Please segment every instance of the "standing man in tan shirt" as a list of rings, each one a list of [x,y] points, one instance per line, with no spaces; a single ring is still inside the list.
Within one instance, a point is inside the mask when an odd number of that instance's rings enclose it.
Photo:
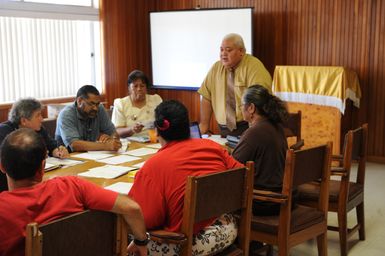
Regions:
[[[256,84],[264,86],[271,92],[272,80],[271,76],[261,61],[251,55],[247,54],[242,37],[239,34],[227,34],[223,39],[220,49],[220,60],[215,63],[209,71],[198,92],[201,96],[201,110],[200,129],[202,133],[207,133],[209,128],[211,116],[213,112],[220,128],[222,136],[231,135],[237,136],[242,134],[242,132],[248,128],[247,122],[243,121],[241,110],[241,97],[246,88]]]

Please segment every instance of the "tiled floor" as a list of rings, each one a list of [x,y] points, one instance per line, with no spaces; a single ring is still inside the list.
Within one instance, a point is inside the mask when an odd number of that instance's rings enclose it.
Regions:
[[[366,241],[358,241],[358,234],[353,236],[349,241],[349,245],[350,249],[348,255],[351,256],[381,256],[385,255],[385,165],[371,163],[367,163],[366,168],[365,199]],[[318,255],[316,243],[315,241],[309,241],[309,242],[299,245],[291,249],[290,256],[303,256]],[[338,232],[328,231],[328,256],[339,256],[339,247]],[[353,226],[356,222],[355,212],[353,209],[348,216],[348,221]],[[329,223],[336,224],[337,222],[337,218],[335,213],[329,213]],[[352,176],[355,180],[355,167]]]

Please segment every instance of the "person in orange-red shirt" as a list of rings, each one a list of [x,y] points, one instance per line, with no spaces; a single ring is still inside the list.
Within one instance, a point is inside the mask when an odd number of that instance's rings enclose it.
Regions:
[[[147,229],[156,229],[161,228],[170,231],[178,232],[181,228],[186,181],[188,176],[197,176],[226,170],[243,166],[229,155],[225,148],[209,139],[190,138],[188,111],[184,105],[176,100],[162,102],[155,110],[155,125],[160,143],[162,147],[154,156],[147,160],[143,167],[136,174],[134,183],[129,194],[142,208]],[[232,215],[226,214],[214,219],[207,220],[197,224],[194,228],[194,234],[193,251],[202,255],[222,250],[232,243],[236,237],[237,229],[235,221]],[[178,255],[179,247],[174,245],[150,243],[148,247],[150,255]]]
[[[9,134],[2,143],[1,150],[1,171],[6,173],[9,191],[0,192],[0,256],[10,255],[17,256],[24,255],[25,233],[26,225],[31,222],[44,223],[87,209],[103,210],[121,214],[130,226],[135,239],[128,247],[128,252],[135,252],[142,256],[147,255],[147,249],[145,245],[150,238],[146,232],[142,213],[138,204],[126,196],[119,195],[115,192],[107,190],[77,177],[59,177],[42,182],[47,151],[46,146],[38,133],[31,129],[22,128]]]

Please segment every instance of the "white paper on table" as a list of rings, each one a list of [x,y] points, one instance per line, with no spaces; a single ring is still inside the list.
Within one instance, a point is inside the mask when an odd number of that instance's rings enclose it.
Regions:
[[[137,142],[142,143],[150,142],[149,136],[145,135],[141,136],[137,136],[133,135],[134,136],[127,137],[128,140]]]
[[[141,168],[144,164],[146,162],[142,162],[132,165],[134,167]]]
[[[106,165],[102,166],[89,169],[88,171],[77,174],[80,176],[86,177],[103,178],[110,179],[118,177],[129,172],[130,171],[138,169],[134,167],[119,166],[113,165]]]
[[[111,185],[104,187],[106,189],[111,190],[117,192],[121,194],[128,194],[130,190],[133,185],[133,183],[123,182],[118,182]]]
[[[107,153],[101,153],[97,151],[89,151],[91,152],[82,153],[74,155],[72,156],[75,157],[82,158],[92,160],[97,160],[114,156],[113,154]]]
[[[102,162],[108,164],[119,164],[136,160],[141,159],[142,158],[126,155],[118,155],[113,157],[97,160],[98,162]]]
[[[157,144],[153,144],[147,145],[148,148],[152,148],[159,149],[162,147],[160,143],[155,143]]]
[[[206,138],[209,139],[221,145],[226,145],[224,144],[228,141],[227,140],[226,138],[221,138],[221,136],[219,135],[212,135]]]
[[[143,156],[156,153],[158,151],[157,149],[149,148],[138,148],[140,149],[131,150],[124,153],[122,154],[127,154],[135,156]]]
[[[120,139],[121,143],[122,143],[122,147],[119,149],[118,153],[121,153],[125,152],[128,147],[130,143],[128,140],[124,139]]]
[[[125,147],[122,146],[119,150],[115,151],[102,150],[100,151],[88,151],[89,154],[121,154],[125,152],[126,152],[127,146]]]
[[[56,165],[46,162],[45,165],[45,169],[49,169],[55,166],[56,166]]]
[[[83,163],[83,161],[76,160],[70,159],[63,159],[52,157],[48,157],[46,160],[46,164],[48,163],[52,165],[58,165],[71,166]]]

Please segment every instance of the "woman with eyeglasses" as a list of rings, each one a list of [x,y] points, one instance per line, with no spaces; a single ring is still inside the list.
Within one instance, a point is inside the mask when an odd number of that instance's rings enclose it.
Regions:
[[[162,101],[161,97],[157,94],[151,95],[146,92],[150,86],[149,80],[143,72],[138,70],[133,70],[128,76],[127,84],[128,86],[128,96],[114,100],[114,106],[112,114],[112,121],[117,129],[118,134],[122,137],[127,137],[135,134],[140,135],[148,134],[144,130],[148,128],[151,128],[154,120],[154,110]]]

